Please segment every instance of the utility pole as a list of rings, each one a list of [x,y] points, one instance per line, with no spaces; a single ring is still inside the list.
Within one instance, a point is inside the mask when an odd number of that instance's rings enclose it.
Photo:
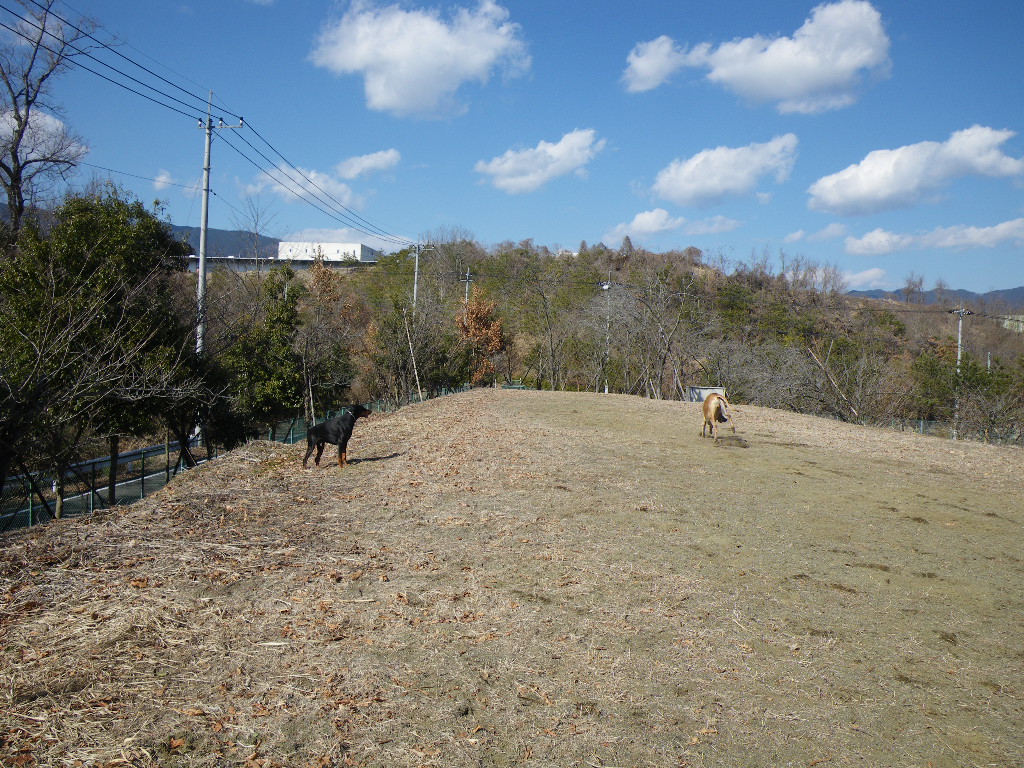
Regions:
[[[419,259],[422,247],[418,243],[415,247],[414,278],[412,301],[412,305],[413,311],[415,311],[417,302],[418,288]]]
[[[418,287],[418,276],[420,255],[422,251],[434,250],[434,248],[430,246],[423,246],[419,244],[415,244],[415,251],[414,282],[413,288],[412,307],[414,314],[415,312],[417,303]]]
[[[467,268],[465,278],[460,278],[460,282],[461,281],[466,283],[465,294],[465,302],[468,306],[470,287],[472,280],[469,268]]]
[[[954,441],[958,439],[959,407],[959,395],[962,353],[962,333],[963,319],[964,315],[970,315],[974,313],[969,310],[965,309],[962,304],[959,310],[949,310],[950,314],[958,314],[958,322],[957,354],[956,371],[956,388],[954,406],[954,418],[951,436]]]
[[[606,300],[606,342],[604,355],[602,365],[604,376],[604,393],[608,394],[609,390],[608,377],[608,367],[610,355],[610,334],[611,318],[610,301],[611,273],[610,271],[608,281],[602,283],[601,288],[605,292]]]
[[[201,355],[204,350],[204,343],[206,324],[206,286],[207,280],[206,261],[210,182],[212,133],[213,129],[212,116],[212,104],[213,92],[210,90],[207,119],[199,122],[199,127],[205,130],[205,147],[203,173],[203,189],[202,200],[198,272],[197,305],[196,352]],[[239,125],[226,126],[221,118],[217,128],[243,128],[243,120],[239,117]]]

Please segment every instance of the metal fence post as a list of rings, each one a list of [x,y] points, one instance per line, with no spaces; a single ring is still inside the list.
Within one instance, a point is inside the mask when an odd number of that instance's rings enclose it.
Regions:
[[[140,499],[144,498],[145,494],[145,480],[146,476],[145,471],[145,451],[143,451],[141,457],[141,464],[140,487]]]

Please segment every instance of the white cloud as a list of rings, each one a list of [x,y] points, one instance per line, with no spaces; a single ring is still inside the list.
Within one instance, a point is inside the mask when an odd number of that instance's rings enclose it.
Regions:
[[[861,255],[882,255],[896,251],[908,250],[913,247],[914,240],[913,236],[894,233],[878,228],[859,238],[849,237],[845,239],[845,251],[850,254]]]
[[[808,242],[818,242],[842,237],[847,234],[847,228],[844,224],[834,222],[817,232],[807,236]]]
[[[814,113],[846,107],[856,102],[863,76],[882,77],[889,73],[889,43],[879,12],[866,0],[842,0],[814,8],[809,19],[790,37],[755,36],[723,43],[715,47],[705,43],[690,50],[678,47],[667,35],[635,46],[628,57],[628,67],[622,78],[630,92],[648,90],[662,84],[677,70],[687,66],[708,68],[708,79],[754,102],[776,102],[780,113]]]
[[[165,171],[162,167],[153,182],[153,188],[158,191],[162,191],[170,186],[179,186],[178,182],[174,180],[174,176],[172,176],[170,171]],[[191,189],[188,190],[189,196],[191,193]]]
[[[398,164],[401,158],[399,151],[394,148],[373,153],[349,158],[335,166],[335,170],[341,178],[350,180],[371,172],[389,170]]]
[[[617,225],[602,238],[602,242],[617,242],[626,236],[642,238],[677,229],[683,226],[687,220],[682,217],[672,217],[665,209],[657,208],[652,210],[638,213],[631,222]]]
[[[741,226],[741,222],[721,215],[718,215],[698,221],[691,222],[683,229],[686,234],[696,235],[717,234],[732,231]]]
[[[690,235],[716,234],[731,231],[739,227],[741,222],[719,215],[696,221],[690,221],[683,217],[672,217],[665,209],[657,208],[652,210],[638,213],[631,222],[618,225],[607,233],[602,240],[606,242],[616,242],[625,237],[644,239],[664,232],[678,230]]]
[[[1024,175],[1024,159],[1010,157],[1002,152],[1001,146],[1016,134],[1012,131],[976,126],[953,133],[945,143],[927,141],[890,150],[877,150],[870,153],[859,163],[820,179],[810,186],[809,208],[844,215],[858,215],[911,206],[927,195],[935,192],[954,179],[970,175],[1004,177]]]
[[[573,172],[583,173],[587,164],[603,149],[606,143],[604,139],[597,140],[595,130],[587,129],[574,131],[564,135],[558,143],[542,141],[534,148],[507,151],[502,155],[487,161],[478,161],[474,168],[477,172],[491,177],[490,181],[497,188],[512,194],[533,191],[553,179]]]
[[[845,249],[848,254],[875,256],[901,251],[929,249],[949,249],[960,250],[997,247],[1006,244],[1017,246],[1024,245],[1024,217],[988,227],[958,226],[937,228],[929,232],[914,234],[902,234],[876,229],[859,238],[848,237],[845,242]]]
[[[847,233],[847,229],[845,225],[838,223],[832,223],[817,232],[809,234],[804,230],[798,230],[784,237],[784,243],[793,243],[805,240],[809,242],[819,242],[845,236]]]
[[[845,272],[843,274],[844,279],[850,289],[886,289],[888,286],[887,272],[880,268],[871,268],[857,273]]]
[[[377,7],[367,0],[355,0],[341,19],[328,24],[321,32],[311,56],[313,63],[337,74],[362,74],[368,108],[404,116],[440,117],[463,112],[466,108],[455,99],[457,90],[467,82],[486,83],[495,70],[512,77],[529,69],[530,61],[525,44],[519,37],[519,25],[508,21],[509,12],[492,0],[480,0],[475,9],[458,8],[447,21],[435,10],[404,10],[397,4]]]
[[[654,40],[637,44],[629,54],[627,58],[628,65],[623,77],[628,92],[641,92],[654,89],[662,84],[677,70],[686,64],[687,56],[686,51],[678,47],[672,39],[665,34]]]
[[[173,177],[168,171],[161,169],[154,180],[154,189],[157,191],[161,191],[176,184]]]
[[[943,228],[937,228],[923,238],[923,247],[962,249],[997,247],[1006,243],[1011,243],[1018,246],[1024,245],[1024,217],[988,227],[958,226]]]
[[[338,203],[351,208],[361,208],[363,201],[350,186],[328,174],[318,171],[299,168],[278,167],[273,174],[261,172],[254,183],[247,186],[246,194],[259,194],[268,189],[287,202],[295,202],[300,200],[323,201],[316,204],[334,206]]]
[[[22,161],[32,162],[57,153],[67,156],[77,155],[81,157],[89,152],[88,147],[78,142],[76,137],[71,134],[65,123],[53,116],[37,109],[32,111],[21,143]],[[0,143],[6,144],[14,134],[17,122],[13,112],[8,109],[0,112]]]
[[[798,139],[791,133],[777,137],[766,143],[755,143],[739,148],[720,147],[704,150],[686,160],[676,160],[658,173],[653,190],[659,196],[684,206],[699,206],[716,202],[726,197],[752,193],[761,176],[774,175],[777,184],[786,181],[795,161]]]

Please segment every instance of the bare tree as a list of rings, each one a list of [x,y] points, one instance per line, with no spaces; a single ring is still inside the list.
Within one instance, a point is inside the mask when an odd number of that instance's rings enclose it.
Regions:
[[[247,195],[242,199],[242,209],[234,214],[231,219],[236,229],[243,233],[247,252],[238,255],[245,256],[250,256],[256,260],[257,272],[260,272],[260,260],[268,258],[266,240],[271,238],[281,240],[281,234],[276,223],[276,214],[271,206],[264,201],[259,195]]]
[[[90,291],[61,285],[51,272],[42,275],[49,280],[43,287],[54,310],[27,319],[16,310],[16,300],[0,299],[0,322],[4,327],[5,364],[0,367],[0,483],[15,466],[26,472],[25,460],[37,456],[56,470],[58,485],[62,482],[64,469],[77,459],[82,437],[97,423],[106,403],[117,402],[124,405],[145,399],[175,397],[196,387],[195,381],[174,381],[179,372],[179,361],[173,357],[160,362],[146,359],[154,333],[139,329],[140,322],[126,306],[125,293],[143,294],[151,278],[133,286],[121,279],[102,291]]]
[[[337,409],[341,404],[341,397],[347,394],[353,381],[355,372],[349,354],[354,341],[350,326],[355,299],[349,286],[342,276],[317,260],[307,273],[306,288],[299,305],[302,322],[293,341],[293,349],[302,362],[304,385],[304,409],[307,422],[314,422],[318,410]]]
[[[60,474],[76,457],[87,435],[132,434],[132,422],[141,422],[158,412],[165,401],[190,387],[180,370],[190,331],[176,320],[172,275],[183,269],[184,246],[173,238],[168,226],[138,202],[125,200],[113,189],[103,196],[71,196],[55,211],[50,228],[43,234],[35,225],[27,225],[12,257],[0,262],[0,347],[4,353],[0,371],[0,477],[31,460]]]
[[[425,281],[432,280],[440,300],[447,301],[452,287],[466,282],[467,272],[475,268],[486,255],[469,230],[458,226],[438,227],[420,236],[424,242],[429,243],[429,257],[425,256],[420,262],[421,278]],[[457,298],[461,300],[469,287],[464,285],[459,287]]]
[[[904,300],[909,303],[923,303],[923,295],[924,277],[919,275],[912,271],[906,278],[904,288],[900,290],[904,295]]]
[[[691,286],[691,280],[668,269],[648,266],[636,269],[634,282],[626,288],[626,304],[622,321],[631,325],[635,340],[628,347],[636,357],[641,374],[637,384],[646,396],[657,399],[671,395],[677,388],[679,377],[678,367],[674,362],[670,365],[675,347],[685,328],[685,322],[689,308],[685,300],[685,293]],[[671,372],[671,381],[666,380]]]
[[[95,24],[90,21],[67,22],[54,12],[55,0],[15,0],[25,11],[0,50],[0,136],[0,186],[6,196],[8,220],[4,234],[4,251],[8,254],[15,243],[27,210],[78,164],[87,151],[81,140],[72,133],[60,119],[60,109],[51,99],[52,81],[70,66],[72,59],[84,51],[80,44],[90,37]]]

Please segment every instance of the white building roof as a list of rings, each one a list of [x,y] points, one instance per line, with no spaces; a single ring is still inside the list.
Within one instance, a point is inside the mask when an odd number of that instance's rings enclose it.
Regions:
[[[283,241],[278,244],[278,260],[290,260],[311,261],[319,257],[326,262],[342,262],[347,261],[364,262],[375,262],[382,254],[375,249],[360,243],[309,242]]]

